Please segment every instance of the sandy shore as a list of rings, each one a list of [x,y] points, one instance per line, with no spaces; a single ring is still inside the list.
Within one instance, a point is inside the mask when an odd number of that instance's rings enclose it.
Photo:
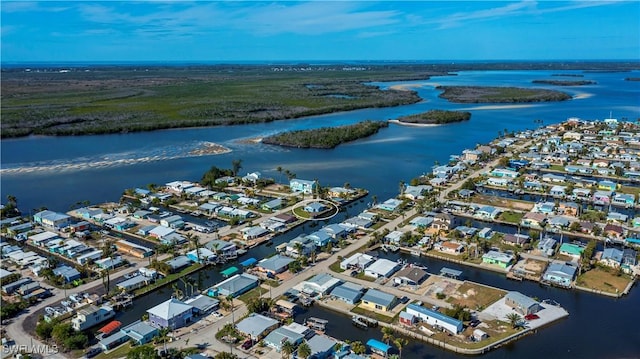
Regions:
[[[390,89],[404,91],[413,91],[411,90],[417,88],[421,88],[424,86],[420,84],[398,84],[400,85],[396,85],[390,86]]]
[[[227,153],[232,151],[228,148],[218,144],[210,142],[204,142],[202,147],[196,149],[189,152],[189,155],[194,156],[198,156],[216,154],[222,154]]]
[[[398,120],[388,120],[389,123],[393,123],[398,125],[416,127],[430,127],[441,126],[438,124],[430,124],[414,123],[402,122]]]
[[[251,138],[241,139],[236,141],[237,143],[248,144],[256,144],[261,143],[263,138],[261,137],[254,137],[256,138]]]
[[[594,96],[593,94],[589,93],[579,93],[575,95],[574,94],[573,99],[586,99]]]

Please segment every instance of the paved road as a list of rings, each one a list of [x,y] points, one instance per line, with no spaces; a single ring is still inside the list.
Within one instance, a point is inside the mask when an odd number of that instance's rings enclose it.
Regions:
[[[231,315],[227,315],[212,324],[205,326],[201,324],[197,323],[188,328],[189,330],[180,336],[178,340],[167,344],[167,347],[182,348],[199,344],[205,344],[208,351],[212,354],[223,351],[229,351],[230,348],[228,344],[220,342],[215,338],[215,334],[226,324],[231,322]],[[271,289],[271,294],[273,298],[283,295],[286,291],[313,275],[331,272],[329,266],[340,256],[344,257],[364,245],[371,237],[371,235],[367,235],[344,248],[336,252],[329,258],[314,265],[309,267],[287,280],[282,282],[279,286]],[[237,300],[235,302],[234,316],[236,321],[247,314],[246,306],[241,302]],[[402,216],[390,221],[377,230],[382,232],[385,228],[392,230],[404,220]],[[406,295],[411,298],[417,299],[418,297],[402,292],[395,288],[384,287],[384,290],[402,296]],[[232,351],[236,354],[240,354],[241,358],[253,358],[253,356],[234,347]],[[381,285],[363,280],[362,284],[368,287],[381,287]],[[335,277],[343,277],[351,281],[360,281],[340,274],[332,273]],[[408,218],[416,214],[416,210],[412,209],[404,215]],[[191,330],[197,328],[197,330],[191,331]],[[188,345],[186,341],[188,338]]]
[[[27,311],[12,319],[11,323],[5,327],[8,337],[13,340],[16,346],[25,346],[29,348],[35,347],[41,351],[45,348],[45,344],[28,334],[24,327],[27,323],[31,323],[34,321],[24,321],[29,316],[39,312],[46,307],[55,305],[70,295],[83,292],[87,292],[92,293],[102,289],[102,278],[97,280],[84,284],[72,289],[63,290],[55,289],[54,295],[45,299],[33,306],[29,307]],[[113,284],[117,279],[138,269],[138,266],[125,268],[110,278]],[[61,359],[66,357],[62,353],[45,355],[48,358]],[[5,357],[4,352],[2,357]]]

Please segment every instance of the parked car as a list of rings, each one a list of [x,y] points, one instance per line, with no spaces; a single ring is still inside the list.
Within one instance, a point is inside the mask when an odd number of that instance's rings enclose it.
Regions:
[[[358,271],[356,270],[355,270],[351,272],[350,275],[352,277],[356,277],[358,275]]]
[[[85,356],[87,358],[92,358],[96,356],[102,352],[102,349],[98,347],[93,347],[95,348],[91,348],[86,351]]]
[[[250,349],[253,345],[253,341],[251,339],[247,339],[242,345],[242,349],[246,350]]]
[[[405,303],[409,302],[409,298],[407,296],[403,296],[400,300],[400,302],[403,304],[407,304]]]

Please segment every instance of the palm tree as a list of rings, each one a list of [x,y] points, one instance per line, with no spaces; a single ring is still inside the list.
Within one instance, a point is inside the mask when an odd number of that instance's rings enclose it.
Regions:
[[[288,340],[286,340],[282,345],[281,351],[282,353],[282,357],[285,358],[290,358],[290,357],[294,350],[295,349],[293,344]]]
[[[383,337],[383,341],[384,341],[388,344],[394,339],[393,334],[395,334],[393,328],[389,327],[385,327],[382,329]]]
[[[401,358],[402,352],[402,348],[408,344],[408,340],[405,338],[397,338],[394,340],[394,344],[395,344],[399,351],[399,358]]]
[[[240,159],[236,159],[232,161],[232,171],[235,177],[236,175],[237,177],[238,173],[242,167],[242,160]]]
[[[234,312],[233,297],[232,295],[229,295],[225,297],[225,299],[230,305],[232,316],[232,323],[235,324]]]
[[[404,181],[400,181],[399,184],[399,189],[400,195],[403,195],[405,190],[405,183]]]
[[[362,342],[358,341],[353,341],[355,342],[350,343],[351,349],[355,354],[363,354],[366,352],[366,348],[364,344]]]
[[[512,328],[516,328],[519,324],[521,322],[522,318],[519,314],[515,313],[510,313],[506,315],[506,319],[509,321],[512,326]]]
[[[280,182],[282,182],[282,174],[283,170],[282,166],[277,166],[276,170],[280,175]]]
[[[298,357],[300,357],[304,359],[308,358],[312,353],[311,354],[311,349],[308,343],[304,342],[303,343],[299,345],[297,352],[298,352]]]

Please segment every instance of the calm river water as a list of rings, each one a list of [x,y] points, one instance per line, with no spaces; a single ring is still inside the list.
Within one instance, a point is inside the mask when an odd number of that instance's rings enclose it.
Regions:
[[[609,117],[635,119],[640,118],[640,82],[625,81],[625,77],[639,77],[640,72],[612,73],[584,73],[583,80],[595,80],[597,84],[577,87],[557,88],[574,96],[573,100],[555,103],[531,104],[521,106],[452,104],[437,97],[436,85],[487,85],[533,87],[532,80],[549,78],[558,71],[471,71],[419,81],[396,83],[375,83],[383,88],[397,84],[414,84],[424,102],[400,107],[369,109],[263,124],[163,131],[115,135],[72,137],[34,137],[1,141],[0,145],[2,169],[1,186],[3,198],[10,194],[17,197],[19,206],[25,212],[44,206],[52,210],[65,211],[75,202],[87,200],[96,203],[117,200],[124,189],[153,183],[160,184],[175,180],[197,180],[211,165],[230,169],[232,160],[242,159],[242,172],[259,171],[278,180],[277,165],[296,173],[298,178],[319,180],[322,185],[341,185],[347,181],[353,186],[367,188],[381,200],[397,195],[398,183],[429,171],[434,162],[446,162],[450,155],[495,138],[500,130],[516,131],[536,127],[534,120],[542,119],[545,124],[561,122],[567,118],[600,119]],[[636,287],[627,298],[615,299],[580,292],[541,287],[533,283],[507,281],[501,274],[463,267],[467,279],[558,301],[570,312],[570,317],[521,340],[486,355],[491,358],[640,358],[640,295]],[[433,127],[412,127],[391,125],[374,136],[328,150],[285,149],[267,145],[243,143],[239,140],[263,136],[281,131],[348,124],[368,119],[385,120],[431,109],[458,109],[473,112],[469,122]],[[352,327],[348,318],[313,307],[299,318],[312,315],[331,319],[329,334],[340,338],[365,340],[382,335],[376,330],[359,331]],[[418,343],[411,343],[403,352],[404,358],[451,358],[457,355]],[[167,299],[172,289],[166,288],[157,295],[150,295],[137,303],[144,303],[121,315],[126,323],[141,317],[145,309]],[[201,142],[217,142],[232,149],[231,153],[215,156],[187,157],[187,153]],[[313,228],[300,228],[275,239],[276,245],[305,231],[312,232]],[[272,247],[261,246],[246,255],[259,258],[274,251]],[[221,280],[217,268],[206,272],[205,283],[209,285]],[[433,273],[443,266],[443,262],[421,258]],[[351,216],[366,206],[366,199],[349,209]]]

